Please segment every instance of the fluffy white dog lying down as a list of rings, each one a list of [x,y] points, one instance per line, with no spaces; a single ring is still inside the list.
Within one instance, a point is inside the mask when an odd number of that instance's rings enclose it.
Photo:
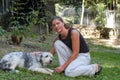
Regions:
[[[48,68],[45,68],[45,66],[46,66],[52,62],[52,58],[53,58],[52,54],[48,52],[39,52],[41,53],[35,52],[28,52],[30,53],[26,52],[12,52],[8,54],[7,54],[4,56],[3,57],[0,61],[0,69],[5,70],[12,72],[18,72],[20,71],[16,70],[16,67],[22,68],[24,67],[28,69],[29,70],[34,71],[38,71],[38,72],[52,75],[53,72],[54,71]]]

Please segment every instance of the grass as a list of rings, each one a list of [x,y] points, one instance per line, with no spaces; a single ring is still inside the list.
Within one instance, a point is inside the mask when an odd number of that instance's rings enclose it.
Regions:
[[[0,80],[120,80],[120,51],[119,47],[118,49],[110,47],[106,47],[105,45],[100,45],[94,44],[89,40],[86,41],[88,42],[90,49],[91,57],[92,59],[91,63],[97,63],[103,66],[103,70],[101,74],[95,77],[96,76],[89,77],[85,76],[75,77],[77,78],[66,77],[63,73],[59,74],[57,74],[53,73],[53,75],[41,74],[41,73],[29,71],[25,69],[20,69],[19,68],[20,72],[16,74],[17,73],[11,73],[5,72],[1,70],[0,71]],[[19,46],[7,45],[7,44],[2,42],[3,41],[6,41],[4,40],[0,41],[1,42],[3,43],[0,44],[3,47],[0,47],[0,54],[1,52],[0,56],[4,55],[3,54],[3,53],[17,50],[19,51],[23,51],[30,50],[28,51],[39,50],[47,50],[47,51],[49,50],[52,43],[51,43],[54,37],[53,35],[48,35],[48,36],[45,42],[42,43],[38,43],[36,38],[36,40],[28,39],[24,40],[24,42],[20,45]],[[51,63],[53,64],[48,66],[52,69],[54,69],[57,65],[58,67],[58,62],[56,54],[54,58],[54,63]],[[28,46],[25,46],[26,44]],[[24,43],[25,45],[23,45]]]

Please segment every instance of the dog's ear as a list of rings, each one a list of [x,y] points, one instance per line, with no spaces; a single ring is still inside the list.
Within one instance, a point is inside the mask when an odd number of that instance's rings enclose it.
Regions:
[[[37,57],[36,55],[37,61],[41,61],[42,57],[42,54],[38,54]]]

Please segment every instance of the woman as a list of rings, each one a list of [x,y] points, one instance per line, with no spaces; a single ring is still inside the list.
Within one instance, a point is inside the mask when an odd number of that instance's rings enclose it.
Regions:
[[[89,49],[84,39],[80,33],[80,32],[73,28],[68,28],[67,24],[66,26],[65,24],[61,18],[61,17],[56,16],[52,19],[51,23],[52,23],[53,30],[57,32],[59,35],[55,40],[50,50],[51,53],[54,54],[56,52],[58,56],[59,60],[59,62],[60,66],[59,66],[54,69],[55,73],[59,73],[64,72],[66,76],[72,77],[83,76],[89,76],[96,75],[100,73],[102,69],[102,67],[97,64],[90,64],[90,60],[91,60],[90,56]]]

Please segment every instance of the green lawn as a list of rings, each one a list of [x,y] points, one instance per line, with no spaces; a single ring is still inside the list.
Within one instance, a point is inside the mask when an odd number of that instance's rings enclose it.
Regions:
[[[92,62],[90,63],[98,63],[103,66],[103,70],[101,74],[95,77],[96,76],[88,77],[87,76],[81,77],[82,76],[74,78],[68,77],[66,77],[63,73],[59,74],[55,74],[55,73],[52,75],[43,74],[36,72],[29,71],[25,69],[20,69],[19,68],[20,72],[16,74],[15,73],[11,73],[5,72],[0,70],[0,80],[120,80],[120,49],[110,48],[112,47],[107,47],[103,45],[98,45],[92,44],[88,39],[90,50],[91,55],[92,59]],[[49,50],[51,43],[48,42],[50,42],[49,38],[47,42],[37,44],[35,42],[34,45],[41,46],[47,50]],[[53,69],[57,66],[58,66],[57,56],[55,54],[54,61],[51,66],[50,64],[49,67]],[[32,42],[31,44],[33,44]]]

